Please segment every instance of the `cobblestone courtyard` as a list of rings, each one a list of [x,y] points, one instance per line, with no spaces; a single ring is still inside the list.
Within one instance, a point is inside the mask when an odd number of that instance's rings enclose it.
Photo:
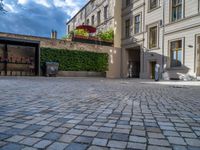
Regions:
[[[87,149],[91,150],[126,149],[169,150],[171,149],[178,150],[200,150],[200,86],[166,85],[159,85],[140,80],[113,80],[90,78],[32,78],[0,78],[0,150],[16,150],[20,149],[27,150],[45,149],[52,150],[82,150]]]

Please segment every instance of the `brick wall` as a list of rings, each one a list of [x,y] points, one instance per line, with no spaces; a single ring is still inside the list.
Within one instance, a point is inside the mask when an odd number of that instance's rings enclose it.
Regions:
[[[58,40],[49,38],[32,36],[15,34],[5,33],[0,32],[0,37],[12,38],[19,39],[29,40],[36,41],[40,41],[40,47],[46,47],[62,49],[76,50],[89,51],[103,53],[108,53],[110,57],[109,58],[109,70],[107,73],[107,77],[110,78],[119,78],[120,76],[120,68],[121,60],[120,62],[121,56],[120,58],[121,51],[118,49],[113,48],[115,47],[103,46],[93,44],[89,44],[74,42],[63,40]]]

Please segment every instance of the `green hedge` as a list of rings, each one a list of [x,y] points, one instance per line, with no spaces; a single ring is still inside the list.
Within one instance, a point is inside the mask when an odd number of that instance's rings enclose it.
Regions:
[[[69,50],[59,49],[45,48],[41,48],[41,53],[40,57],[41,64],[41,68],[45,69],[45,62],[58,62],[59,64],[59,70],[66,71],[87,71],[104,72],[108,70],[108,54],[106,53],[100,53],[84,51]]]

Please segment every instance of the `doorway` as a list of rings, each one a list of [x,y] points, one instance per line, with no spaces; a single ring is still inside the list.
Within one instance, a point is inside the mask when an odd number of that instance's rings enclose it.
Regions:
[[[128,77],[131,78],[139,78],[140,76],[140,47],[138,47],[134,48],[128,49]]]
[[[24,41],[19,41],[16,39],[0,39],[0,76],[32,76],[39,75],[39,43],[32,43]]]
[[[150,61],[150,69],[151,67],[150,75],[150,79],[155,79],[155,71],[156,61],[152,61],[151,63]]]

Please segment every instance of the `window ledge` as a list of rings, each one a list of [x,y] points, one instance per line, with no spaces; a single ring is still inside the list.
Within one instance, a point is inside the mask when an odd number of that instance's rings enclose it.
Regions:
[[[147,13],[150,13],[162,7],[160,6],[158,6],[152,9],[149,8]]]
[[[168,68],[168,70],[185,70],[187,68],[181,67],[172,67]]]
[[[153,48],[149,48],[149,51],[158,50],[161,48],[159,47],[155,47]]]

